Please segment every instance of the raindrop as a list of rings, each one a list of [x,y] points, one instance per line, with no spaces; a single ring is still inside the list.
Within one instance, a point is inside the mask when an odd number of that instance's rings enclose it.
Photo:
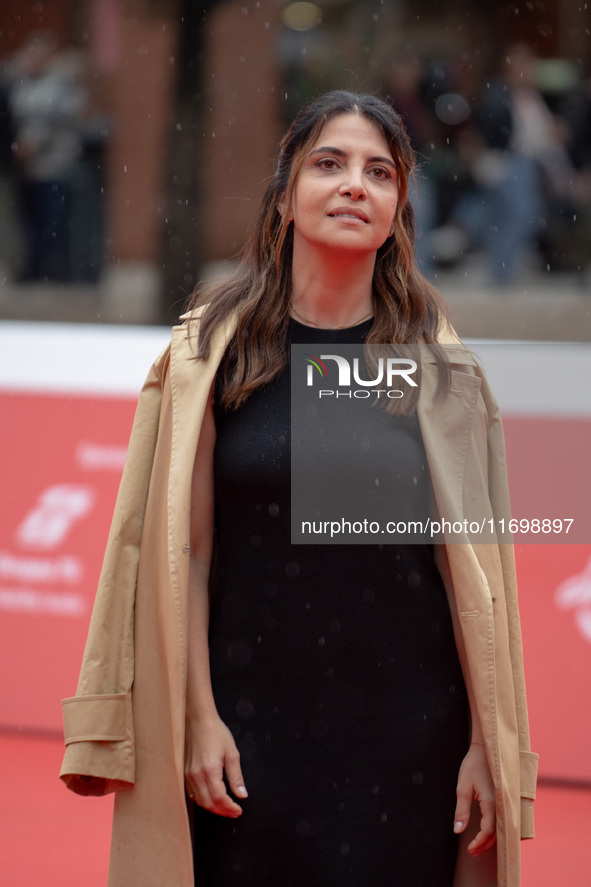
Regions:
[[[277,503],[271,503],[269,506],[269,515],[272,517],[276,517],[278,516],[280,511],[279,506]]]
[[[324,636],[320,636],[318,640],[318,644],[321,648],[322,647],[325,645],[325,638]]]
[[[417,771],[413,774],[412,779],[412,783],[416,786],[422,785],[424,780],[423,774],[421,771]]]
[[[381,821],[382,823],[386,823],[388,818],[388,816],[387,812],[383,812],[381,815]]]
[[[343,843],[340,848],[340,851],[341,855],[346,856],[349,854],[350,850],[349,844]]]
[[[435,103],[435,112],[437,117],[444,123],[450,125],[458,125],[466,121],[470,115],[471,111],[469,104],[461,95],[448,93],[439,96]]]
[[[419,587],[420,583],[420,576],[417,572],[413,571],[408,574],[407,580],[409,588],[415,588]]]
[[[373,794],[376,795],[379,793],[379,787],[380,786],[377,785],[373,786],[372,791]]]
[[[261,537],[257,535],[253,535],[252,537],[251,535],[251,543],[252,547],[260,547],[260,546],[262,542]]]
[[[310,834],[311,830],[311,824],[309,820],[305,819],[300,819],[296,824],[296,833],[302,836],[306,836]]]

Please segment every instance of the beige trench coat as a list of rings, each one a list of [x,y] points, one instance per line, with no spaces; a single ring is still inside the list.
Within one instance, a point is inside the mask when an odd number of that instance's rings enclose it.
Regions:
[[[76,696],[63,701],[66,750],[60,775],[68,787],[79,794],[96,795],[116,791],[109,877],[109,887],[193,887],[194,879],[190,830],[184,783],[184,715],[187,660],[187,615],[191,478],[197,441],[211,383],[234,326],[232,321],[216,335],[208,361],[195,361],[197,324],[175,326],[171,343],[153,364],[140,397],[98,589]],[[512,546],[469,542],[438,547],[441,569],[452,604],[452,613],[465,650],[465,668],[472,683],[497,796],[497,863],[499,887],[517,887],[520,881],[519,837],[533,837],[532,805],[535,792],[537,757],[530,751]],[[441,406],[426,392],[436,389],[436,365],[425,364],[418,412],[439,512],[451,517],[470,515],[470,490],[484,486],[494,507],[504,508],[507,495],[503,439],[497,406],[471,353],[448,334],[453,371],[452,392]]]

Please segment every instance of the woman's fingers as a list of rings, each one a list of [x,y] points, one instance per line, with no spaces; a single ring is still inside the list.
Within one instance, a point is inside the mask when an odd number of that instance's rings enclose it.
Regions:
[[[246,798],[248,794],[240,766],[240,757],[239,753],[236,749],[226,755],[225,768],[226,775],[230,788],[234,795],[240,798]]]
[[[468,851],[473,855],[477,855],[484,852],[494,845],[496,841],[496,818],[495,803],[494,799],[487,798],[479,801],[481,816],[480,829],[476,836],[467,847]]]
[[[198,805],[218,815],[235,818],[241,815],[242,809],[229,794],[224,775],[231,791],[237,798],[244,798],[248,796],[240,766],[240,756],[233,737],[227,726],[216,716],[212,718],[188,722],[186,752],[186,783],[189,794]]]
[[[496,815],[495,792],[487,762],[484,748],[475,742],[470,748],[460,767],[457,788],[457,802],[454,817],[454,832],[460,834],[465,831],[472,816],[476,817],[479,809],[480,815],[479,831],[467,846],[468,851],[474,856],[484,852],[494,845],[496,838]],[[473,799],[478,802],[478,807],[472,808]],[[473,831],[479,826],[474,821]]]
[[[189,792],[189,797],[199,806],[217,815],[233,818],[236,818],[242,814],[242,808],[236,803],[231,798],[228,794],[223,779],[221,785],[216,781],[212,786],[205,780],[196,781],[197,787]]]
[[[454,832],[458,834],[463,832],[467,826],[470,818],[470,813],[473,796],[472,787],[469,789],[465,788],[460,784],[458,784],[457,791],[457,803],[454,815]]]
[[[235,818],[241,815],[243,809],[229,795],[223,778],[224,768],[222,764],[215,764],[205,765],[199,772],[192,774],[193,778],[188,778],[195,786],[195,790],[189,793],[191,798],[200,806],[218,815]],[[244,782],[239,762],[239,754],[236,750],[227,754],[225,760],[225,772],[231,790],[237,797],[246,798],[248,794]]]
[[[214,776],[210,776],[208,783],[209,796],[211,800],[211,805],[205,808],[218,815],[235,818],[242,814],[242,809],[228,794],[221,772]]]
[[[223,767],[219,765],[205,766],[200,772],[190,776],[188,781],[195,785],[195,789],[189,792],[190,796],[200,807],[218,815],[235,818],[241,815],[242,809],[228,794],[223,777]]]

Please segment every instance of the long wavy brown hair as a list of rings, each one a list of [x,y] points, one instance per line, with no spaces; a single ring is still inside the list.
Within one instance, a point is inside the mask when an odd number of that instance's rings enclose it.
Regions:
[[[223,404],[236,409],[258,388],[266,384],[285,368],[289,359],[289,327],[293,238],[293,223],[282,217],[278,208],[281,198],[289,207],[297,175],[305,158],[329,120],[341,114],[360,114],[378,128],[388,143],[398,174],[399,197],[394,222],[394,234],[378,249],[372,282],[373,320],[366,344],[434,344],[441,321],[449,315],[442,297],[417,269],[414,256],[414,213],[408,198],[409,181],[415,170],[416,157],[400,117],[388,103],[372,95],[337,90],[321,95],[301,110],[281,141],[274,174],[267,187],[258,216],[253,223],[237,269],[224,281],[198,288],[188,301],[187,310],[203,307],[199,321],[197,359],[209,356],[213,332],[232,314],[237,314],[237,328],[220,366],[223,383]],[[445,361],[441,358],[442,370],[440,387],[446,388]]]

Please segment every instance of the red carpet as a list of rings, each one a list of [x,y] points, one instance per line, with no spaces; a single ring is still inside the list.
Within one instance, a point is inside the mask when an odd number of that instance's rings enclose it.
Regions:
[[[0,732],[0,883],[6,887],[106,887],[112,799],[80,798],[69,792],[57,777],[62,753],[61,739]],[[523,844],[523,887],[591,887],[591,864],[589,852],[589,829],[591,825],[591,791],[540,786],[537,805],[537,840]]]

